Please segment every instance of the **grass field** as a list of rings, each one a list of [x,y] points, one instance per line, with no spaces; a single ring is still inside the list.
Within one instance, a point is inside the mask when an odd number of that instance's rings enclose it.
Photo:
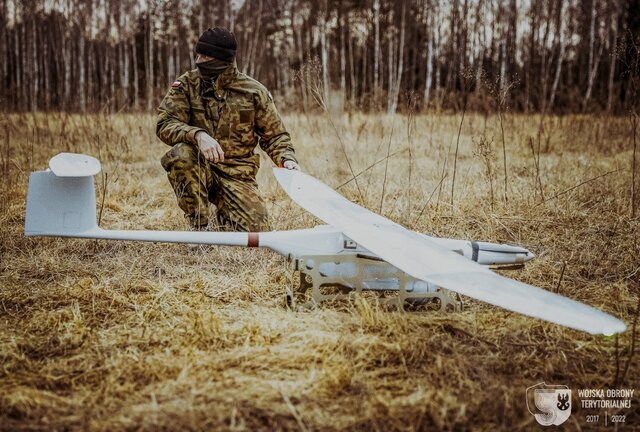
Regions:
[[[592,336],[465,299],[465,312],[418,314],[383,311],[375,302],[363,299],[302,313],[283,308],[283,291],[297,280],[279,255],[263,250],[215,247],[204,253],[190,251],[187,246],[64,239],[24,238],[23,229],[28,172],[45,168],[49,158],[61,151],[85,152],[102,160],[104,175],[95,177],[99,204],[104,193],[101,224],[106,229],[187,229],[158,158],[169,148],[155,139],[152,115],[12,115],[0,117],[0,227],[0,364],[0,430],[158,430],[541,430],[525,404],[525,389],[541,381],[567,385],[575,391],[569,429],[598,429],[584,417],[604,412],[579,409],[576,388],[639,387],[638,347],[632,348],[640,291],[639,218],[631,218],[632,140],[629,119],[582,116],[548,117],[509,115],[503,119],[504,149],[499,117],[466,114],[456,155],[460,115],[398,116],[394,119],[371,115],[285,115],[303,169],[335,188],[378,161],[382,161],[339,189],[347,197],[411,229],[443,236],[523,245],[538,256],[526,269],[507,275],[592,305],[623,319],[630,329],[619,337]],[[320,222],[291,202],[276,184],[264,159],[259,179],[276,230],[310,227]],[[620,429],[640,429],[637,396]]]

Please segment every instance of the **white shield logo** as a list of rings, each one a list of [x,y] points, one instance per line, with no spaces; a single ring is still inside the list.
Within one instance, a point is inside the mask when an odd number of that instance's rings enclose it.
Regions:
[[[563,423],[570,417],[571,411],[571,391],[567,386],[561,385],[546,385],[544,381],[526,389],[526,397],[527,407],[529,411],[536,419],[538,423],[544,426],[555,425],[557,426]]]

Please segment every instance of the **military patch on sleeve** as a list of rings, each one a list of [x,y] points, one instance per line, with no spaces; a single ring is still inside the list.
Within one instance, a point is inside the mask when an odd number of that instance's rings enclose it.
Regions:
[[[171,88],[170,89],[173,95],[174,91],[175,92],[183,93],[183,86],[182,82],[176,80],[171,84]]]

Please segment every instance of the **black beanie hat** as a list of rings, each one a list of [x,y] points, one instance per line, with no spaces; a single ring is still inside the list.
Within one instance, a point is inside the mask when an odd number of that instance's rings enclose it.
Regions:
[[[231,62],[235,57],[237,47],[237,43],[233,33],[223,28],[216,27],[212,29],[210,27],[201,35],[196,45],[195,52],[224,61]]]

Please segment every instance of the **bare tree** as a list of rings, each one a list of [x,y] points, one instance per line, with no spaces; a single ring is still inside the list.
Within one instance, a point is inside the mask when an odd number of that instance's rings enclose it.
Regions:
[[[439,0],[434,0],[435,2],[434,6],[430,8],[429,0],[424,0],[424,8],[427,19],[425,20],[426,24],[427,44],[427,55],[426,70],[425,85],[423,101],[423,105],[425,109],[428,109],[431,95],[431,88],[433,84],[434,42],[435,32],[435,24],[434,13],[439,7]]]
[[[597,10],[598,0],[592,0],[589,37],[589,53],[588,70],[587,68],[588,76],[587,87],[583,101],[583,110],[586,110],[589,100],[591,96],[601,56],[603,51],[604,45],[603,43],[597,43],[596,32],[596,19],[598,12]],[[599,47],[596,55],[595,51],[595,45],[598,44]]]
[[[401,0],[400,39],[398,44],[397,65],[394,65],[395,76],[392,78],[390,73],[390,77],[389,93],[390,97],[388,105],[388,114],[395,114],[397,107],[403,71],[404,59],[405,30],[406,0]]]
[[[329,95],[330,85],[329,81],[328,60],[327,24],[327,0],[324,0],[322,9],[320,13],[320,21],[319,25],[322,72],[322,85],[323,87],[322,92],[323,102],[326,107],[329,102]]]
[[[557,9],[556,30],[554,44],[555,49],[558,53],[556,70],[547,108],[552,111],[556,93],[560,79],[565,53],[565,46],[563,30],[564,28],[564,20],[563,18],[564,0],[558,0],[556,7]]]
[[[374,99],[377,99],[377,95],[380,87],[379,73],[380,59],[380,0],[373,0],[373,14],[374,36],[374,44],[373,67],[373,91]]]
[[[614,98],[615,75],[617,60],[617,46],[620,10],[619,0],[611,0],[609,4],[610,23],[609,30],[609,37],[607,40],[608,50],[610,58],[608,82],[607,85],[608,92],[607,99],[607,112],[612,113]]]

